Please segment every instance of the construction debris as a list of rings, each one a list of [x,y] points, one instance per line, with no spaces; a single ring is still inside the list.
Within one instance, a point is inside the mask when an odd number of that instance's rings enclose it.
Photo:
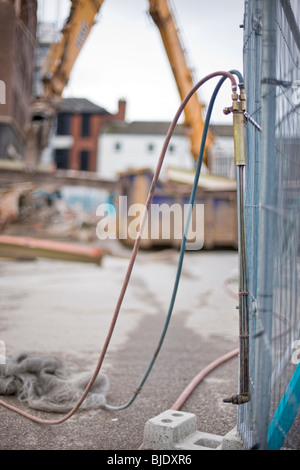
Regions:
[[[40,238],[47,238],[61,241],[85,243],[98,241],[95,228],[98,220],[95,215],[84,211],[80,206],[70,207],[67,203],[61,196],[60,190],[55,186],[48,186],[38,187],[29,183],[26,183],[0,190],[0,229],[3,234],[17,236],[32,236]]]
[[[30,259],[38,257],[101,264],[103,254],[103,250],[97,247],[96,223],[97,223],[96,215],[85,212],[80,206],[71,208],[62,197],[59,189],[55,186],[36,187],[30,183],[23,184],[0,190],[0,256],[18,259]]]

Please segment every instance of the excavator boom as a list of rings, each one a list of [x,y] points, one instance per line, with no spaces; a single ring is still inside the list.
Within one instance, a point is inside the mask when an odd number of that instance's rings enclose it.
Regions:
[[[96,16],[105,0],[71,0],[71,7],[69,16],[64,25],[60,41],[51,46],[43,68],[42,75],[44,86],[44,95],[33,102],[32,110],[32,124],[28,130],[27,160],[35,165],[43,148],[46,146],[53,116],[57,114],[57,107],[61,100],[62,93],[68,82],[74,64],[95,22]],[[185,98],[194,85],[191,71],[188,66],[173,15],[168,4],[168,0],[149,0],[149,12],[159,30],[177,86],[181,100]],[[196,162],[198,157],[204,125],[203,114],[203,105],[199,100],[198,95],[194,94],[184,109],[185,120],[191,145],[191,153]],[[213,136],[209,130],[207,137],[203,160],[207,166],[208,149],[213,141]]]
[[[95,22],[96,17],[104,1],[105,0],[71,0],[71,4],[70,13],[63,28],[60,40],[56,43],[52,44],[48,52],[42,71],[42,79],[44,87],[43,95],[35,99],[32,104],[31,111],[31,120],[26,131],[26,165],[29,170],[34,170],[39,162],[42,151],[48,145],[49,137],[52,127],[53,119],[57,114],[58,107],[61,101],[62,93],[68,82],[74,64]]]
[[[69,16],[64,25],[61,38],[59,42],[52,45],[47,56],[42,73],[46,98],[51,96],[60,97],[69,79],[71,71],[84,43],[90,32],[95,22],[95,19],[104,1],[105,0],[72,0],[71,10]]]
[[[188,66],[175,21],[167,0],[149,0],[149,12],[152,18],[159,30],[164,46],[176,83],[179,93],[181,99],[184,99],[195,84],[193,82],[192,72]],[[204,124],[203,113],[204,105],[200,102],[197,94],[195,93],[186,106],[184,111],[185,117],[185,123],[189,129],[189,136],[191,143],[191,153],[196,161],[198,158]],[[213,137],[210,131],[208,133],[203,161],[207,166],[207,151],[213,141]]]

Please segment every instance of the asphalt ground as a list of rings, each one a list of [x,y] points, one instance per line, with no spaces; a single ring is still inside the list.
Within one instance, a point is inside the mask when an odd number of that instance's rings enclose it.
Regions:
[[[211,362],[238,347],[238,315],[235,282],[226,288],[226,281],[237,276],[238,256],[235,250],[214,251],[191,251],[186,253],[173,315],[162,347],[154,366],[141,392],[129,407],[121,411],[92,410],[86,411],[80,410],[62,424],[54,425],[36,423],[4,407],[0,407],[0,450],[135,450],[140,448],[146,421],[171,407],[192,379]],[[104,256],[102,266],[42,259],[17,261],[0,259],[0,319],[0,338],[5,344],[7,357],[19,351],[42,355],[55,355],[75,371],[93,371],[103,346],[128,264],[130,249],[117,249]],[[166,318],[177,268],[178,250],[165,250],[139,253],[115,329],[101,371],[109,377],[110,387],[106,402],[117,406],[127,403],[141,381],[156,348]],[[197,387],[181,408],[197,416],[198,430],[223,436],[237,425],[237,407],[223,402],[223,398],[238,392],[238,358],[234,357],[210,373]],[[32,410],[12,396],[0,398],[39,417],[57,419],[63,415]]]

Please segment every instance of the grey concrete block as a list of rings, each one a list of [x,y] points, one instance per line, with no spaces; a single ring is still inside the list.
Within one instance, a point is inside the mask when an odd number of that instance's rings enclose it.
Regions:
[[[146,422],[144,430],[144,439],[143,444],[145,449],[151,449],[156,450],[160,449],[167,450],[175,449],[177,444],[182,441],[190,435],[196,432],[197,428],[197,422],[195,414],[185,412],[170,410],[166,410],[166,411]]]
[[[236,427],[224,436],[217,435],[198,431],[196,415],[181,411],[167,410],[146,422],[144,430],[144,438],[143,445],[144,449],[155,450],[245,450],[243,443],[238,435]]]
[[[222,442],[221,449],[224,450],[245,450],[245,447],[242,441],[237,432],[237,428],[234,428],[223,437]]]
[[[221,447],[222,441],[222,436],[220,436],[213,434],[197,431],[187,437],[176,445],[176,449],[187,450],[216,450]]]

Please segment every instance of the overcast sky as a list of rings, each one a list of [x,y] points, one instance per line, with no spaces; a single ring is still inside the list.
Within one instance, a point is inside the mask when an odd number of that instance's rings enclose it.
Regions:
[[[117,109],[117,102],[121,97],[127,100],[126,120],[158,120],[171,121],[180,103],[180,99],[159,33],[148,13],[148,0],[105,0],[100,10],[97,22],[87,40],[72,71],[71,78],[64,92],[63,97],[84,97],[114,113]],[[209,73],[221,70],[237,69],[243,72],[242,52],[243,44],[243,31],[240,27],[243,21],[244,0],[171,0],[171,5],[174,9],[177,24],[188,56],[189,62],[192,65],[197,81]],[[39,0],[39,18],[44,21],[55,22],[61,27],[69,12],[70,0]],[[212,121],[231,124],[231,118],[222,114],[223,107],[231,105],[230,85],[226,83],[219,94],[212,117]],[[203,87],[200,96],[206,106],[217,80]]]

